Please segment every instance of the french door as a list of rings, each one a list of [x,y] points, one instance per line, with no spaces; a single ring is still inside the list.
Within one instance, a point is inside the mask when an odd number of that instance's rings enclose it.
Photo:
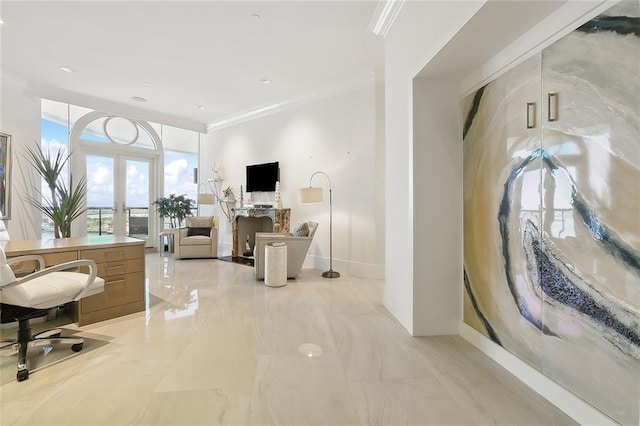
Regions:
[[[155,228],[155,222],[151,202],[155,198],[155,157],[136,157],[126,154],[113,154],[91,151],[85,153],[86,174],[88,185],[86,231],[87,235],[109,235],[128,236],[145,240],[147,246],[151,246],[154,240],[150,236]]]

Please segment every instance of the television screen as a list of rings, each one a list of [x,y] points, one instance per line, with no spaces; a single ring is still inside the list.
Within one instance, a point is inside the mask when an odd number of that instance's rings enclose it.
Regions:
[[[248,165],[246,168],[246,192],[269,191],[275,191],[276,183],[279,179],[279,162],[274,162],[272,163],[268,163],[252,165]]]

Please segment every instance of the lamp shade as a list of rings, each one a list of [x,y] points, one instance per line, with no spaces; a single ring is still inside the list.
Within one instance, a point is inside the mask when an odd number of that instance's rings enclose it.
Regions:
[[[299,191],[299,202],[303,204],[312,203],[319,203],[323,202],[323,192],[321,187],[309,187],[305,188],[301,188]]]
[[[198,196],[197,203],[203,205],[211,205],[215,204],[214,201],[214,195],[211,193],[199,193]]]

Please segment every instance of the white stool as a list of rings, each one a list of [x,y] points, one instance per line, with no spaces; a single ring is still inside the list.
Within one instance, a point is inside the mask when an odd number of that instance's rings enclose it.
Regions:
[[[279,287],[287,285],[287,247],[285,243],[279,243],[268,243],[265,247],[265,265],[264,284],[270,287]]]

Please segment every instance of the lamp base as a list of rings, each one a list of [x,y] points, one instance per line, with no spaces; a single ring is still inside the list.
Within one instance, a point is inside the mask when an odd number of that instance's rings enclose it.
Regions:
[[[322,273],[322,277],[327,278],[338,278],[340,277],[340,273],[336,271],[330,270]]]

